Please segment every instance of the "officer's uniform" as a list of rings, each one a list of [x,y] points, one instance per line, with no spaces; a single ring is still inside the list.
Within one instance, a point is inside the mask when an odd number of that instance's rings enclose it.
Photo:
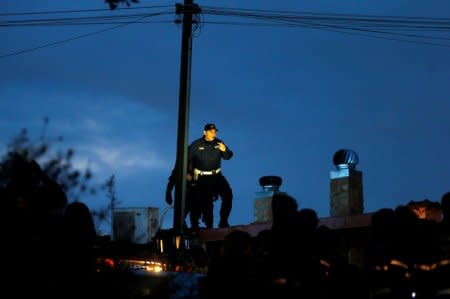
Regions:
[[[219,227],[229,227],[228,218],[231,212],[233,195],[232,190],[228,182],[221,172],[221,159],[228,160],[233,156],[233,152],[227,147],[225,152],[220,151],[218,143],[223,141],[216,138],[212,141],[207,141],[202,137],[192,142],[189,151],[189,158],[190,166],[194,175],[194,180],[196,183],[196,193],[203,215],[204,224],[209,228],[213,228],[213,202],[216,195],[220,196],[221,200],[220,217]],[[192,216],[198,220],[200,218],[200,214]]]

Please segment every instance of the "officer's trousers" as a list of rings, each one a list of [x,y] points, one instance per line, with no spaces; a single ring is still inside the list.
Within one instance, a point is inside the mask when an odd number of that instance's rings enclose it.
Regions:
[[[231,187],[225,177],[220,172],[219,174],[209,175],[200,175],[196,183],[196,201],[197,208],[193,208],[190,212],[195,214],[192,215],[191,222],[197,219],[197,223],[191,223],[192,226],[198,225],[198,221],[203,214],[203,220],[207,228],[213,228],[214,218],[213,212],[214,210],[214,200],[219,196],[221,200],[220,217],[220,221],[228,223],[228,218],[231,212],[233,196]]]

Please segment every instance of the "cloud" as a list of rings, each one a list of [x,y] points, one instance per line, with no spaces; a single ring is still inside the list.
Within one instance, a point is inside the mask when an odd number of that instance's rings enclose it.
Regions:
[[[94,145],[89,146],[89,149],[93,156],[95,156],[100,163],[113,170],[119,170],[122,172],[133,172],[137,170],[143,170],[162,169],[168,167],[169,163],[166,161],[156,152],[146,151],[145,153],[138,145],[137,147],[129,144],[125,146],[117,144],[111,147]]]
[[[2,139],[7,139],[6,133],[11,136],[18,134],[22,128],[31,128],[30,137],[37,141],[43,125],[42,118],[47,115],[50,120],[45,134],[52,140],[57,136],[64,136],[62,143],[52,142],[53,150],[65,150],[71,147],[76,152],[73,161],[75,168],[80,169],[90,168],[96,177],[108,176],[112,173],[119,173],[123,176],[131,176],[139,172],[166,169],[172,167],[172,161],[168,161],[167,152],[160,148],[169,137],[164,137],[164,132],[154,133],[156,128],[162,127],[167,120],[166,115],[153,109],[150,105],[106,93],[102,95],[94,94],[81,90],[58,90],[42,88],[43,85],[51,85],[51,82],[41,82],[27,87],[28,93],[24,93],[25,88],[16,82],[0,93],[9,98],[15,97],[14,105],[7,103],[0,104],[0,109],[12,112],[6,114],[0,124]]]

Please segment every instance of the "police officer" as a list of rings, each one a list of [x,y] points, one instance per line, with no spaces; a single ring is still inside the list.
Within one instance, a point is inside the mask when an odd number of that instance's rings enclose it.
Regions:
[[[189,149],[189,164],[192,170],[196,184],[196,193],[201,209],[206,227],[213,228],[213,202],[216,195],[220,196],[221,200],[220,217],[219,227],[229,227],[228,218],[231,212],[233,195],[232,190],[221,169],[221,159],[228,160],[233,156],[233,152],[220,140],[216,136],[217,129],[214,123],[209,123],[204,126],[204,131],[202,137],[192,142]]]
[[[186,218],[189,213],[190,217],[191,227],[194,229],[198,228],[198,220],[200,213],[200,208],[197,203],[195,199],[195,183],[192,173],[188,172],[186,176],[186,188],[185,201],[184,222],[183,224],[186,228]],[[168,205],[172,205],[173,201],[172,192],[174,188],[176,180],[176,168],[174,168],[169,176],[166,188],[165,199]]]

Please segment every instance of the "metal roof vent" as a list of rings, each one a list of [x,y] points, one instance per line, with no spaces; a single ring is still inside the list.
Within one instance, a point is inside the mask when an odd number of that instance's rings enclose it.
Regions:
[[[357,164],[359,163],[359,158],[356,152],[352,150],[348,149],[340,149],[334,154],[333,158],[333,162],[337,169],[355,169]]]
[[[262,186],[264,191],[279,191],[279,187],[281,186],[282,182],[282,178],[278,176],[261,176],[259,180],[259,184]]]

